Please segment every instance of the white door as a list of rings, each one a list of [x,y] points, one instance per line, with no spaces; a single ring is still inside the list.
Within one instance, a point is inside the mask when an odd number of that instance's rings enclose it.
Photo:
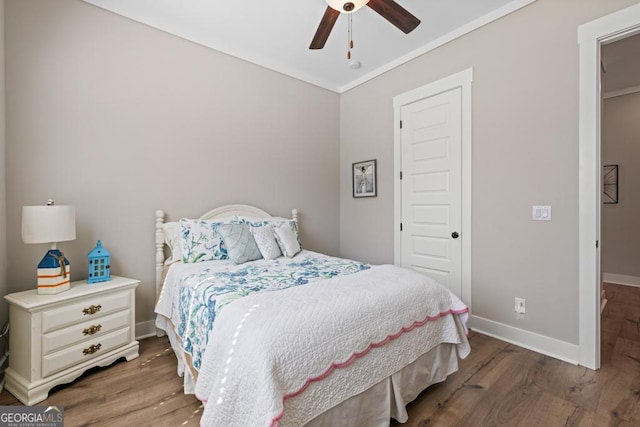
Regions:
[[[458,296],[462,298],[462,208],[462,115],[461,88],[457,88],[402,106],[400,110],[401,128],[400,133],[402,178],[401,183],[401,265],[415,270],[434,279],[447,287]]]

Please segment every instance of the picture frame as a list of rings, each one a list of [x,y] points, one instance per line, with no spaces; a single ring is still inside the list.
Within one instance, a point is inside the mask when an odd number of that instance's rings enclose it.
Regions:
[[[618,164],[615,165],[604,165],[603,168],[602,187],[603,185],[603,204],[618,204]]]
[[[352,166],[352,183],[353,197],[355,198],[368,197],[377,197],[377,163],[376,159],[364,161],[353,163]]]

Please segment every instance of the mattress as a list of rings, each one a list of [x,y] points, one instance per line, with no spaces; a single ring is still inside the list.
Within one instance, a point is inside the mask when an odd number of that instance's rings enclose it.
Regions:
[[[434,282],[412,271],[392,266],[373,266],[306,251],[291,259],[263,260],[237,265],[225,260],[190,264],[175,263],[169,270],[156,308],[158,327],[166,331],[178,359],[178,372],[185,377],[185,392],[195,392],[206,404],[202,425],[303,425],[388,425],[391,416],[401,422],[406,420],[405,405],[430,384],[442,381],[457,368],[458,357],[465,357],[469,350],[465,325],[467,309],[452,293]],[[233,348],[233,364],[227,351],[234,338],[233,326],[245,324],[249,339]],[[252,307],[261,307],[253,313],[255,331],[249,329]]]

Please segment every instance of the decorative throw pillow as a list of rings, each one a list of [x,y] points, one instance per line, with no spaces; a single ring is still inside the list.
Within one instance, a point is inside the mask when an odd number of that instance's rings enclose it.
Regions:
[[[249,224],[224,224],[217,227],[217,230],[224,242],[227,249],[228,256],[234,263],[239,264],[258,259],[262,257],[261,253],[251,232]]]
[[[241,220],[252,226],[256,227],[263,226],[269,224],[274,225],[278,225],[284,222],[289,221],[289,219],[280,217],[263,217],[265,218],[257,217],[250,217],[240,216],[237,218]]]
[[[186,263],[192,263],[213,260],[227,259],[227,251],[222,239],[216,230],[217,227],[225,223],[238,222],[237,220],[221,221],[197,220],[182,218],[179,223],[180,229],[182,261]]]
[[[162,224],[164,234],[164,238],[165,244],[169,247],[170,251],[170,256],[164,261],[165,265],[171,264],[175,262],[182,261],[182,253],[180,231],[180,227],[178,222],[168,222]]]
[[[275,238],[272,224],[268,224],[261,226],[251,226],[250,230],[261,253],[263,258],[267,260],[272,260],[277,258],[282,255],[280,248]]]
[[[297,224],[295,221],[288,221],[274,227],[274,235],[281,250],[285,257],[291,258],[302,250],[302,246],[299,239]]]

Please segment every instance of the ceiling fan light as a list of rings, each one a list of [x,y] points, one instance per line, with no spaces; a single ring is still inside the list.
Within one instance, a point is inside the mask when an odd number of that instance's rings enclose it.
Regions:
[[[356,11],[367,4],[370,0],[326,0],[327,4],[332,8],[342,13],[352,13]]]

